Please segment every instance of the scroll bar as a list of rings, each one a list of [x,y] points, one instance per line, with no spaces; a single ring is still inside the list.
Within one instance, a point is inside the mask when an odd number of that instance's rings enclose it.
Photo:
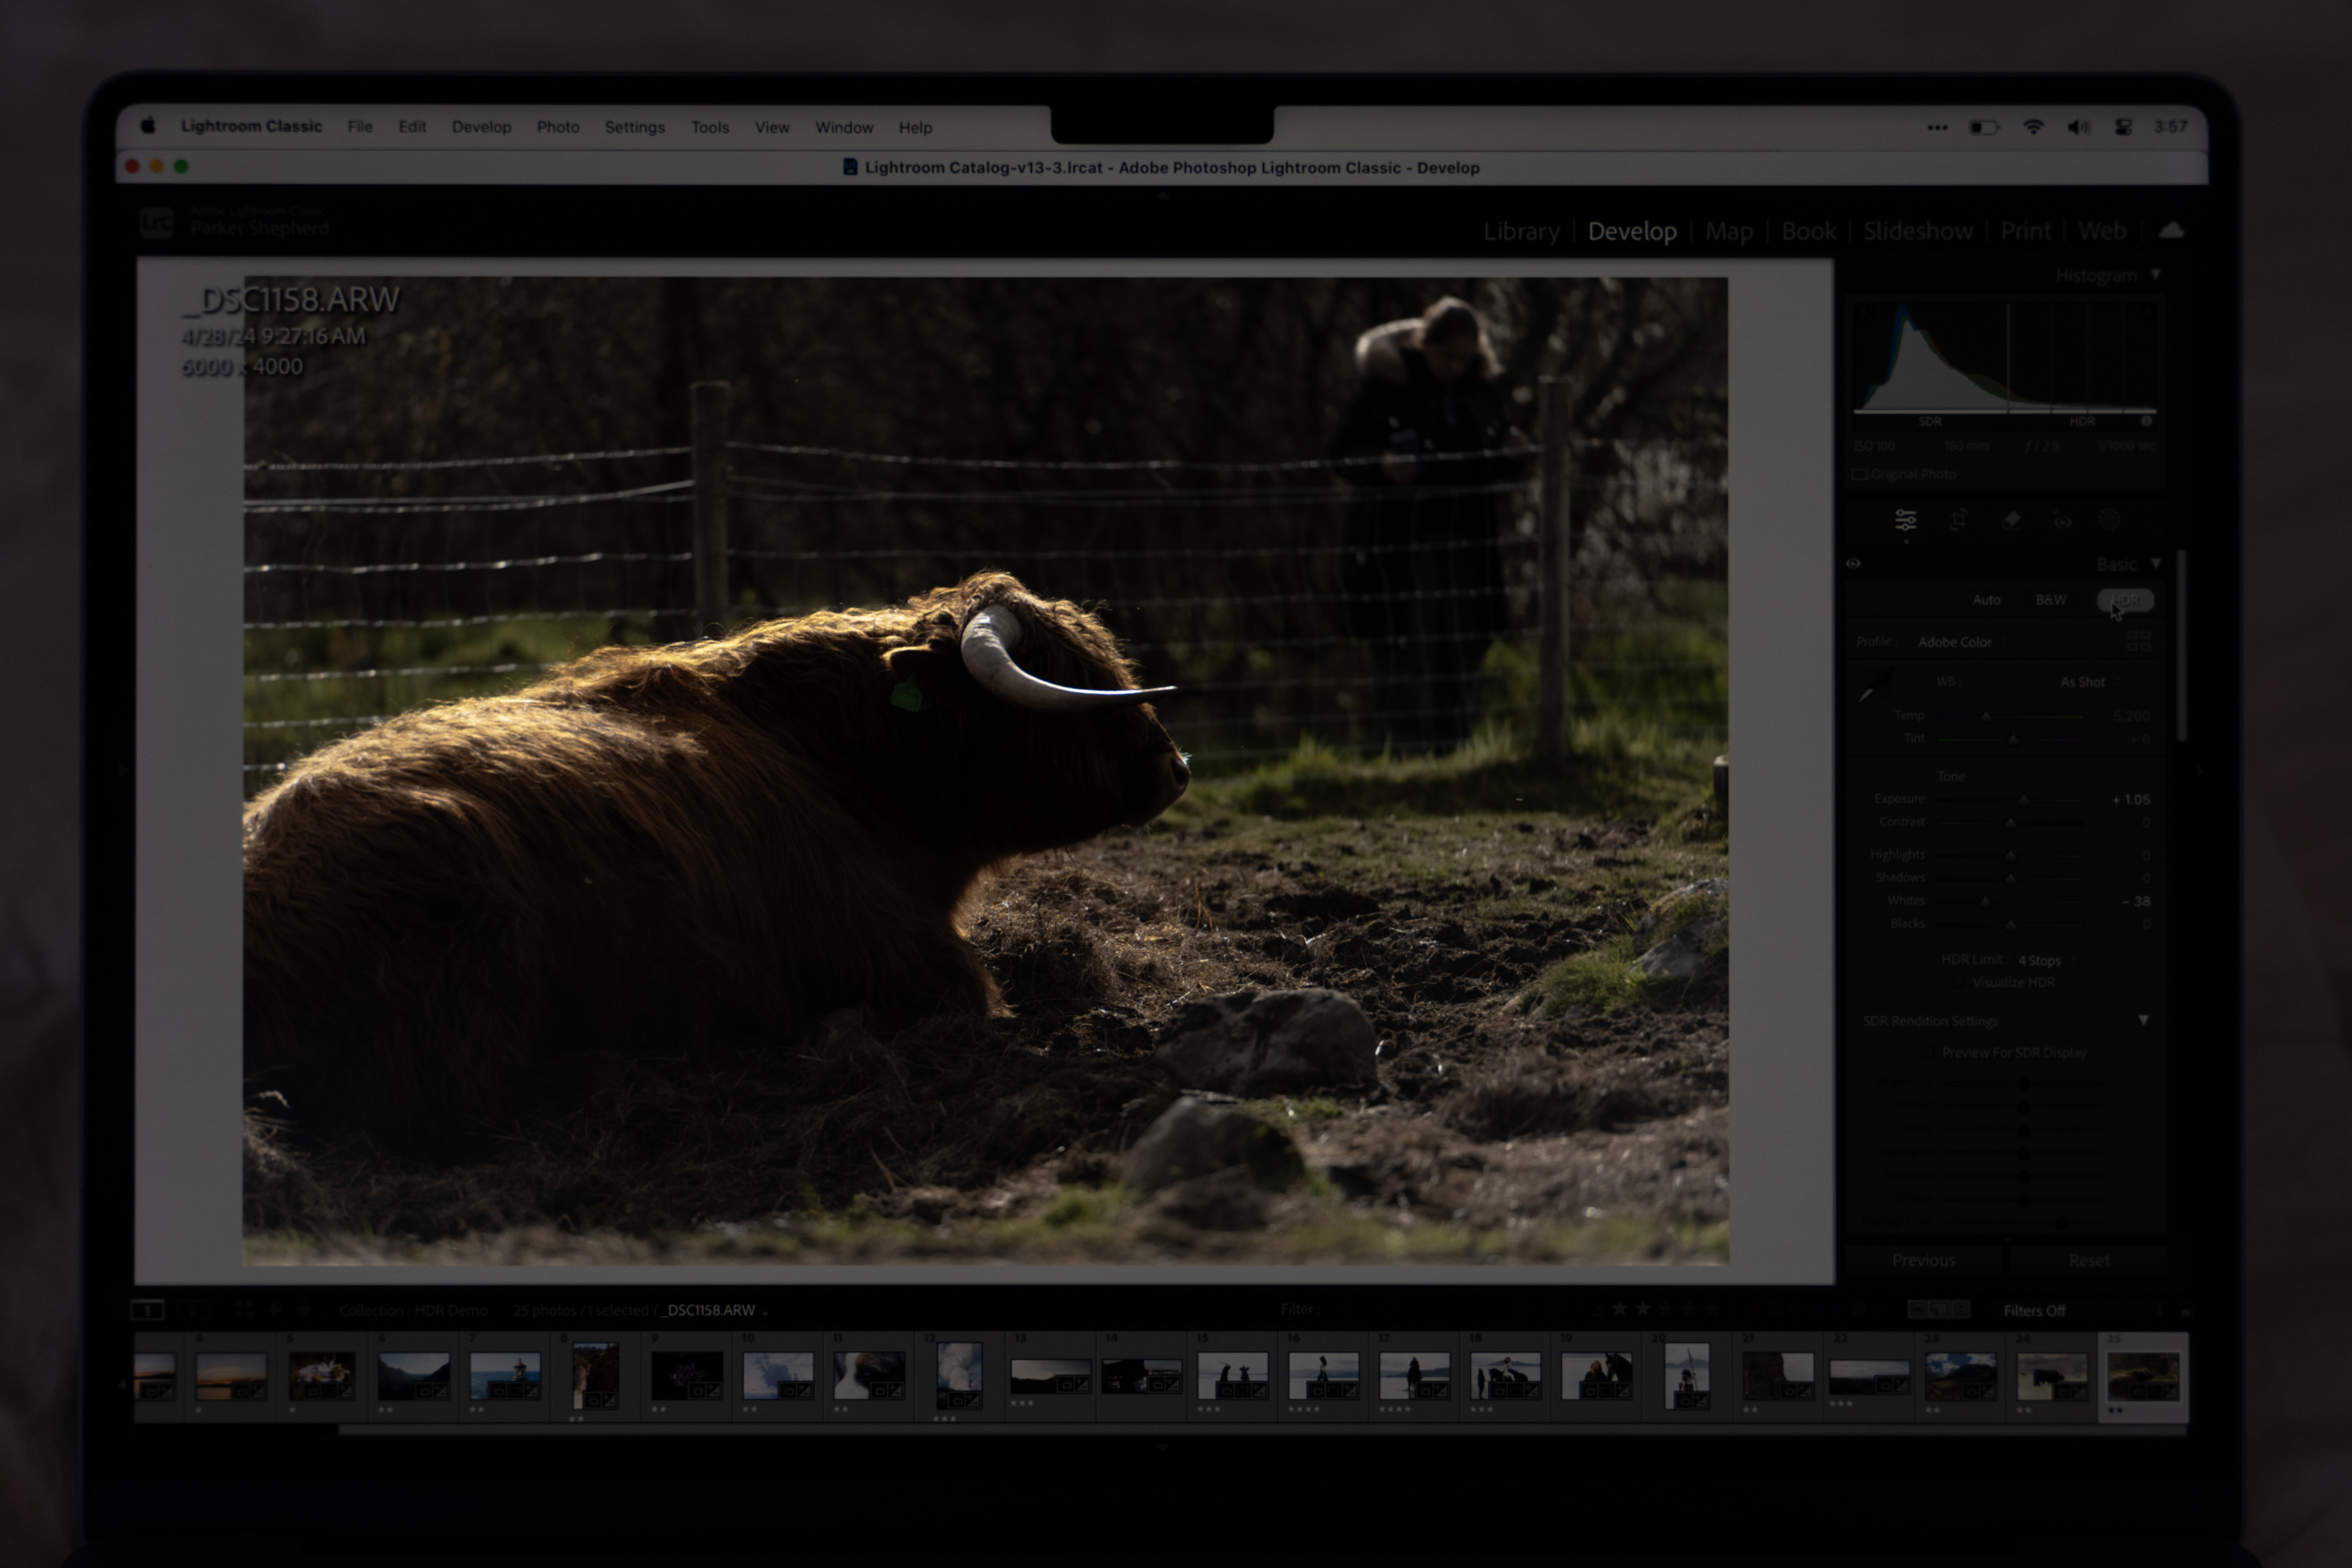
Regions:
[[[2188,739],[2188,693],[2189,689],[2186,594],[2188,574],[2187,551],[2178,551],[2174,599],[2176,609],[2176,707],[2178,741],[2185,743]]]

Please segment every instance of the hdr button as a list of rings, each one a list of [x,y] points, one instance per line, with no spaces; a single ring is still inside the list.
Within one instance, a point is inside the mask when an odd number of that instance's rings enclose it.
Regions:
[[[2129,615],[2148,613],[2154,609],[2155,596],[2153,590],[2145,588],[2105,588],[2097,593],[2095,603],[2097,610],[2118,621]]]
[[[2022,1278],[2084,1279],[2127,1277],[2140,1279],[2169,1273],[2168,1248],[2157,1246],[2108,1246],[2079,1244],[2068,1246],[2020,1246],[2011,1247],[2012,1273]]]

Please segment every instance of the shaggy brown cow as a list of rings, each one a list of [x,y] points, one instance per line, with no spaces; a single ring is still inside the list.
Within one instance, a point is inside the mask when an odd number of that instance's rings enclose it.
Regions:
[[[1038,599],[1009,575],[992,572],[885,610],[815,614],[689,645],[603,648],[554,669],[520,694],[419,710],[320,749],[247,808],[244,822],[247,1070],[249,1092],[281,1091],[295,1126],[312,1137],[364,1133],[384,1147],[449,1145],[519,1110],[518,1087],[536,1066],[583,1050],[670,1056],[716,1037],[776,1039],[831,1008],[865,1004],[887,1020],[997,1005],[998,990],[961,930],[958,910],[988,867],[1160,815],[1185,790],[1189,770],[1146,700],[1109,633],[1073,604]]]

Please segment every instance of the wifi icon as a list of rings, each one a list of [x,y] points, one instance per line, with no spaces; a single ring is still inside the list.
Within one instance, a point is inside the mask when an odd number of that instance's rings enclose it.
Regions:
[[[2038,119],[2028,119],[2022,122],[2030,134],[2037,134],[2043,126],[2045,122]]]

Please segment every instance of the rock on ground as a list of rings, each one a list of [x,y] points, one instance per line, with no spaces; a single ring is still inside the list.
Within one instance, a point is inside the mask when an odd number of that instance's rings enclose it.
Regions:
[[[1289,1136],[1244,1112],[1223,1110],[1188,1098],[1180,1100],[1154,1122],[1129,1154],[1126,1169],[1128,1185],[1141,1194],[1223,1171],[1239,1169],[1254,1185],[1268,1190],[1286,1189],[1304,1175],[1306,1166]]]
[[[1722,921],[1712,917],[1696,921],[1669,939],[1651,948],[1633,961],[1632,967],[1647,974],[1681,979],[1691,978],[1706,967],[1709,957],[1706,948],[1721,929]]]
[[[1728,877],[1718,877],[1694,881],[1664,895],[1652,903],[1637,929],[1637,934],[1645,937],[1655,931],[1662,921],[1680,908],[1687,900],[1720,898],[1727,900],[1730,891]]]
[[[1375,1077],[1376,1034],[1352,997],[1319,987],[1263,993],[1242,991],[1188,1005],[1165,1029],[1156,1052],[1162,1066],[1181,1087],[1211,1089],[1248,1097],[1320,1085],[1363,1082]]]

